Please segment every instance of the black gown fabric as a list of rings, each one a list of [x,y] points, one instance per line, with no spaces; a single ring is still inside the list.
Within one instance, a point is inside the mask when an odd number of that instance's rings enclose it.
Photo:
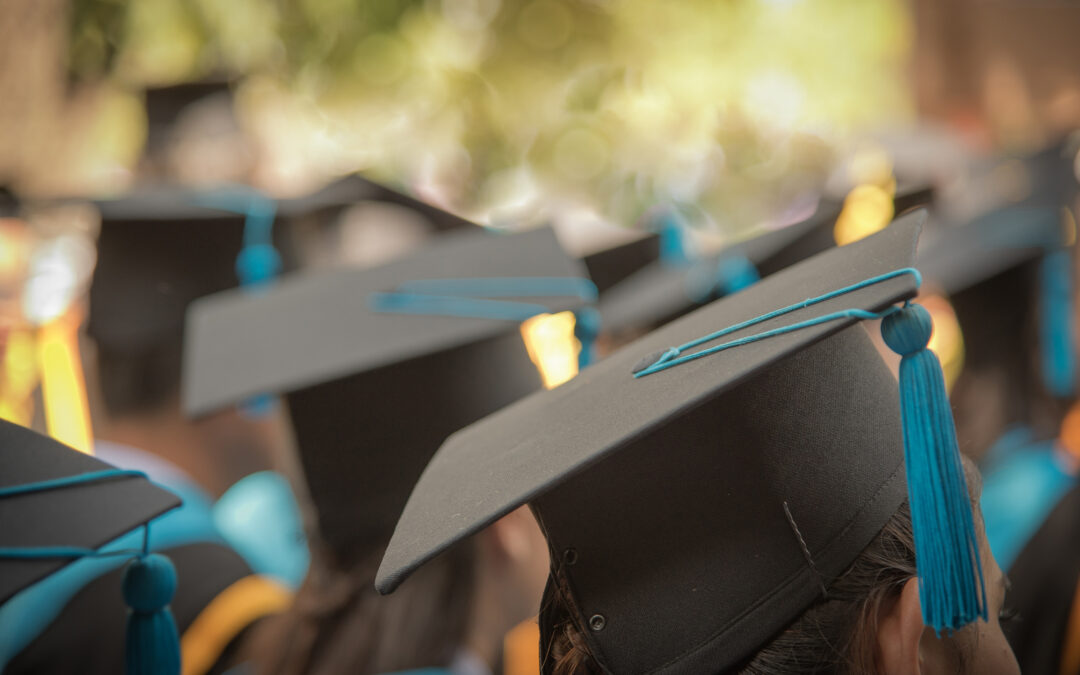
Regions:
[[[1015,620],[1005,623],[1004,629],[1023,672],[1032,675],[1055,675],[1060,672],[1062,655],[1068,638],[1069,622],[1080,579],[1080,487],[1074,487],[1057,505],[1017,558],[1008,575],[1012,586],[1006,605],[1016,613]]]

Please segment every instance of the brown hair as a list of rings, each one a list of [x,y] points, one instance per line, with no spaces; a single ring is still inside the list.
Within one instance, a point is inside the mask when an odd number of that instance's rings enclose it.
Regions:
[[[342,565],[332,554],[313,552],[312,563],[308,574],[289,611],[260,625],[248,645],[248,655],[256,673],[271,675],[326,675],[345,672],[361,675],[449,665],[464,640],[475,587],[475,549],[472,541],[466,541],[424,566],[392,595],[383,597],[374,590],[374,577],[382,552],[367,555],[354,565]]]
[[[828,596],[808,609],[738,669],[740,675],[802,675],[808,673],[834,673],[838,675],[856,675],[876,672],[875,658],[880,610],[899,597],[905,584],[917,575],[914,539],[910,509],[906,501],[858,557],[828,588]],[[544,609],[552,619],[552,634],[548,644],[541,646],[544,661],[542,671],[549,675],[600,675],[605,672],[592,656],[582,632],[573,619],[578,614],[564,579],[557,572],[552,579],[552,606]],[[968,489],[974,506],[981,491],[981,479],[971,462],[965,459]],[[958,652],[957,657],[963,662],[965,654]]]

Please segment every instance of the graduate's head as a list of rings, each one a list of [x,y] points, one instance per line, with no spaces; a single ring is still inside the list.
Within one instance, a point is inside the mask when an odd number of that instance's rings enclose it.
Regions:
[[[736,671],[806,612],[833,595],[831,589],[884,535],[901,528],[897,513],[910,503],[911,543],[919,564],[896,578],[914,582],[916,615],[932,631],[952,632],[988,619],[992,607],[985,591],[984,558],[937,360],[926,347],[932,327],[926,310],[906,304],[919,287],[919,273],[911,267],[924,214],[912,214],[870,238],[818,255],[686,316],[625,347],[561,387],[527,398],[453,435],[430,462],[408,502],[375,583],[389,593],[430,556],[523,503],[529,503],[547,539],[553,570],[540,618],[542,649],[553,645],[562,606],[578,631],[574,635],[604,673],[711,673]],[[904,355],[899,385],[859,322],[884,316],[882,331],[888,347]]]
[[[178,410],[184,321],[187,306],[196,298],[237,286],[236,260],[244,241],[244,216],[204,206],[198,193],[159,188],[100,203],[101,220],[97,260],[89,291],[90,318],[86,330],[94,345],[96,369],[105,410],[112,419],[158,414],[167,409]]]
[[[908,505],[904,503],[879,533],[840,576],[830,581],[820,599],[731,672],[747,675],[795,675],[824,672],[840,675],[939,673],[966,674],[1012,674],[1020,672],[1002,631],[1007,580],[993,559],[980,523],[979,538],[987,585],[988,618],[941,636],[922,622],[911,515]],[[597,675],[603,673],[585,638],[587,629],[576,624],[572,594],[557,569],[543,610],[552,626],[547,644],[542,645],[545,672],[554,675]],[[981,482],[973,465],[965,462],[973,509],[977,506]]]

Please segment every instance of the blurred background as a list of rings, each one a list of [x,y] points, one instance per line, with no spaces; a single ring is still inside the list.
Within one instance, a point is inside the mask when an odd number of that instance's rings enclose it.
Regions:
[[[823,196],[843,201],[848,240],[888,223],[897,184],[927,184],[962,206],[971,193],[961,169],[978,157],[1025,152],[1044,146],[1080,124],[1080,2],[984,0],[687,0],[659,3],[647,0],[203,0],[4,0],[0,21],[0,350],[0,416],[44,428],[79,447],[89,447],[88,408],[76,341],[94,262],[99,213],[89,204],[148,185],[249,186],[276,200],[312,194],[338,177],[358,173],[485,226],[518,228],[552,222],[572,254],[583,255],[609,244],[613,233],[640,228],[657,204],[676,205],[691,226],[727,242],[804,218]],[[370,237],[344,234],[323,257],[364,260]],[[1008,192],[1024,181],[1005,166],[989,191]],[[67,411],[44,415],[51,404]]]
[[[1025,164],[990,159],[1024,155],[1056,142],[1080,126],[1080,0],[152,0],[2,0],[0,15],[0,417],[37,428],[89,453],[99,413],[92,373],[83,371],[87,301],[105,200],[161,185],[230,193],[251,230],[259,204],[276,204],[278,217],[293,221],[294,267],[339,262],[371,264],[415,243],[415,214],[430,216],[439,231],[468,221],[503,230],[553,224],[569,253],[584,257],[652,229],[658,207],[674,210],[688,227],[719,247],[805,219],[826,199],[840,205],[834,238],[844,244],[887,225],[905,188],[932,189],[935,206],[959,220],[1032,191]],[[398,203],[392,231],[367,226],[388,219],[385,203]],[[376,183],[342,184],[340,178],[358,175]],[[424,203],[455,215],[426,214]]]

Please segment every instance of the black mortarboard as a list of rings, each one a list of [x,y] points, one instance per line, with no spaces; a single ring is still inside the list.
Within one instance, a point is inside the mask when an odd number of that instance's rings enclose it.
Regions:
[[[1034,350],[1040,356],[1043,386],[1055,396],[1065,398],[1074,394],[1076,369],[1073,318],[1073,272],[1072,249],[1076,235],[1076,224],[1068,208],[1078,188],[1067,146],[1060,144],[1024,159],[1018,165],[1026,175],[1031,188],[1015,203],[995,208],[961,224],[940,221],[920,247],[919,264],[928,281],[949,295],[962,330],[973,336],[964,359],[971,366],[992,365],[1009,366],[1015,378],[1009,386],[1018,389],[1031,368],[1028,360]],[[1035,318],[1038,322],[1038,347],[1028,343]],[[1026,407],[1036,396],[1030,393],[1019,403]]]
[[[238,274],[238,257],[245,246],[252,243],[243,208],[220,208],[229,204],[248,205],[251,190],[192,191],[173,187],[145,188],[122,198],[96,202],[101,214],[97,262],[91,283],[88,333],[100,343],[118,348],[142,346],[164,340],[180,340],[187,305],[196,298],[237,286],[240,282]],[[287,233],[275,230],[272,240],[284,255],[286,268],[292,264]]]
[[[387,186],[358,175],[351,175],[339,179],[308,195],[279,201],[278,211],[285,218],[303,216],[309,214],[328,211],[337,211],[361,202],[380,202],[402,206],[420,215],[429,223],[433,231],[445,231],[474,228],[475,224],[465,219]]]
[[[206,80],[150,88],[145,91],[144,105],[147,122],[147,132],[146,153],[151,154],[158,153],[167,145],[172,131],[178,119],[189,107],[213,97],[224,97],[228,99],[231,106],[232,94],[230,83],[224,80]]]
[[[149,522],[182,503],[177,496],[152,484],[141,472],[118,469],[20,426],[0,420],[0,518],[5,523],[0,533],[0,605],[11,602],[5,609],[14,609],[16,633],[23,622],[34,623],[33,614],[40,609],[29,599],[15,594],[79,559],[102,557],[133,560],[125,567],[121,591],[128,608],[125,659],[129,675],[180,674],[180,649],[176,626],[169,608],[177,583],[176,570],[166,556],[149,552]],[[145,527],[142,548],[130,550],[106,545],[138,527]]]
[[[589,275],[601,296],[620,282],[642,269],[657,261],[660,255],[660,236],[650,233],[630,241],[597,251],[584,256],[582,260],[585,265]]]
[[[243,240],[243,216],[202,206],[189,195],[174,190],[157,190],[138,194],[129,198],[99,203],[102,219],[98,245],[98,257],[90,288],[90,315],[87,332],[99,342],[120,348],[140,346],[170,339],[180,340],[186,305],[198,297],[237,285],[235,261]]]
[[[845,570],[905,501],[905,451],[901,429],[923,412],[898,405],[913,402],[909,392],[898,400],[896,383],[855,316],[882,311],[915,294],[919,283],[910,269],[924,213],[904,217],[875,236],[823,253],[671,323],[620,350],[561,387],[529,397],[451,436],[431,461],[409,499],[377,575],[377,589],[389,593],[423,562],[522,504],[529,502],[548,539],[553,563],[565,576],[576,606],[574,618],[605,670],[620,673],[723,672],[751,654],[821,596],[823,587]],[[636,378],[673,357],[672,347],[754,318],[765,322],[726,334],[725,341],[771,329],[789,330]],[[976,555],[969,503],[953,438],[949,465],[961,482],[940,489],[968,513],[963,556]],[[911,489],[918,548],[926,493],[921,484]],[[921,346],[904,359],[928,357],[929,325],[920,325]],[[948,411],[939,368],[934,414]],[[824,323],[801,324],[840,310],[858,310]],[[889,317],[925,316],[914,306]],[[945,622],[960,626],[975,617],[954,615]],[[762,313],[787,307],[788,314],[766,318]],[[935,433],[944,429],[944,418],[930,421]],[[970,557],[953,569],[974,570]],[[924,480],[923,466],[915,466],[911,475]],[[541,616],[542,634],[552,630]],[[694,348],[684,344],[681,359]]]
[[[519,323],[538,306],[556,311],[579,308],[584,300],[555,288],[561,279],[576,287],[583,283],[581,266],[562,251],[551,229],[542,229],[520,234],[490,233],[477,229],[444,235],[406,258],[373,269],[339,268],[287,278],[260,295],[231,292],[196,302],[189,313],[183,399],[187,412],[198,415],[264,392],[285,393],[306,478],[318,512],[321,536],[343,556],[384,544],[419,472],[446,435],[540,387],[540,379],[519,333]],[[510,309],[510,315],[500,319],[470,316],[477,298],[460,296],[455,284],[484,286],[492,280],[497,288],[474,294],[499,298],[479,301],[480,309]],[[504,297],[501,292],[515,281],[538,284],[539,295]],[[399,313],[374,310],[379,299],[399,302]],[[439,308],[416,304],[433,300],[443,303]]]
[[[130,475],[21,494],[0,494],[0,548],[7,550],[49,547],[73,547],[95,549],[180,505],[179,497],[152,484],[144,477]],[[9,422],[0,420],[0,491],[9,492],[17,487],[113,469],[108,464],[65,446],[52,439]],[[71,562],[75,558],[16,559],[0,555],[0,605],[22,589],[57,571]]]
[[[776,230],[767,231],[744,241],[729,245],[720,251],[676,261],[661,260],[658,252],[653,260],[602,292],[598,306],[602,331],[618,334],[626,330],[649,329],[683,314],[704,303],[740,290],[759,280],[764,275],[835,245],[832,236],[832,227],[839,213],[838,204],[823,199],[809,217]]]

